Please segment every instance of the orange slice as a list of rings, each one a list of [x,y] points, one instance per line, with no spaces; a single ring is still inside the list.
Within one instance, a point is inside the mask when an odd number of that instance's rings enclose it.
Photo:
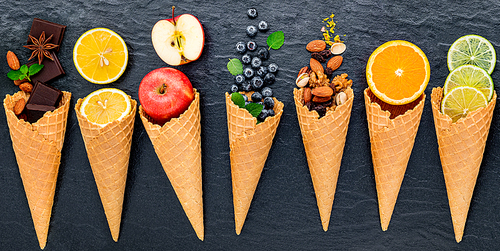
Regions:
[[[393,40],[385,43],[379,47],[371,54],[366,67],[366,75],[368,84],[371,90],[378,98],[387,103],[394,105],[401,105],[409,103],[417,99],[424,91],[429,81],[430,75],[430,66],[427,58],[422,50],[415,45],[409,42],[401,40]]]

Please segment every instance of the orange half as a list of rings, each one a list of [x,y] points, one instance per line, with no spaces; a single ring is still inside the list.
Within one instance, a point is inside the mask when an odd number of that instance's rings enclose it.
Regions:
[[[384,43],[371,54],[366,67],[366,76],[369,87],[375,96],[387,103],[394,105],[401,105],[409,103],[417,99],[424,91],[430,79],[430,66],[427,58],[423,51],[415,45],[409,42],[401,40],[395,40]]]

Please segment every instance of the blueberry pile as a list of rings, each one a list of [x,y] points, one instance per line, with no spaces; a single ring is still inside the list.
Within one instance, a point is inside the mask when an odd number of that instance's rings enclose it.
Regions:
[[[252,102],[261,104],[265,107],[257,118],[261,123],[267,116],[274,116],[274,106],[273,91],[269,86],[275,82],[275,76],[278,71],[278,65],[274,63],[265,64],[269,57],[269,51],[265,46],[260,48],[253,39],[259,31],[264,32],[268,31],[269,27],[266,21],[261,21],[256,25],[249,25],[246,29],[246,34],[249,38],[249,41],[240,41],[236,43],[236,51],[241,54],[241,61],[243,65],[243,74],[236,75],[234,78],[234,82],[230,88],[230,93],[239,92],[253,92],[250,98],[243,94],[246,104]],[[257,18],[258,14],[256,9],[252,8],[247,11],[248,17],[252,19]]]

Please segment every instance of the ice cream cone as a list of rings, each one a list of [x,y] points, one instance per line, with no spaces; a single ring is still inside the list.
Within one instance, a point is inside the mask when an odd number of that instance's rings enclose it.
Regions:
[[[58,108],[51,112],[46,112],[43,117],[35,123],[31,124],[23,120],[19,120],[12,110],[18,100],[23,99],[27,101],[29,96],[25,93],[21,91],[13,95],[7,95],[4,101],[4,107],[6,115],[13,147],[32,217],[40,248],[44,249],[46,244],[57,178],[60,162],[65,133],[71,93],[67,92],[63,92],[63,97]]]
[[[283,103],[274,98],[275,105],[273,109],[276,116],[267,117],[264,122],[257,124],[257,120],[247,110],[239,108],[231,99],[230,95],[226,92],[226,103],[230,152],[231,169],[236,233],[239,235],[244,223],[254,194],[270,149],[272,145],[273,139],[283,111]]]
[[[200,119],[201,119],[199,107],[200,103],[199,98],[199,93],[195,91],[195,97],[187,110],[177,118],[173,118],[162,126],[151,122],[149,117],[140,106],[139,111],[141,119],[153,145],[156,153],[171,184],[192,226],[200,240],[204,240],[203,206],[202,193],[202,177],[201,154],[201,130]]]
[[[450,117],[440,112],[440,107],[443,96],[443,89],[439,88],[433,88],[431,98],[434,121],[439,148],[439,152],[446,185],[451,215],[456,239],[457,243],[461,241],[472,196],[482,159],[496,101],[496,91],[489,103],[485,108],[481,108],[468,114],[465,118],[461,118],[457,122],[453,123]]]
[[[401,106],[394,106],[383,103],[382,106],[390,110],[390,112],[381,108],[380,102],[367,87],[364,92],[366,111],[371,144],[371,149],[379,207],[379,211],[382,230],[386,231],[388,227],[394,208],[412,150],[420,121],[425,101],[425,93],[416,100],[409,104]]]
[[[346,103],[336,107],[334,111],[328,111],[325,116],[320,119],[318,113],[314,111],[310,111],[303,103],[303,90],[294,89],[294,97],[298,120],[301,129],[302,137],[316,197],[321,220],[324,232],[328,230],[333,202],[346,138],[352,107],[354,95],[352,89],[348,88],[345,92],[348,98]]]
[[[113,240],[116,242],[119,236],[122,210],[128,169],[131,145],[134,123],[136,112],[136,101],[131,98],[131,104],[132,108],[129,114],[122,119],[110,123],[103,127],[93,124],[79,112],[83,99],[78,99],[75,109],[88,157],[101,200],[105,213]]]

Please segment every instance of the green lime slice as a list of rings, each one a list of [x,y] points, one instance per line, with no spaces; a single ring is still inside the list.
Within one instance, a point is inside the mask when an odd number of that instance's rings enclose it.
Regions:
[[[467,116],[467,114],[478,109],[479,108],[487,106],[488,102],[485,96],[481,91],[476,88],[468,86],[460,86],[453,89],[448,93],[444,97],[441,103],[441,112],[449,116],[452,120],[452,122],[456,122],[461,118]]]
[[[486,39],[480,36],[476,35],[467,35],[458,39],[453,43],[449,49],[447,58],[447,62],[449,70],[452,71],[458,67],[462,65],[469,64],[475,65],[486,70],[490,74],[492,73],[495,67],[496,59],[496,53],[494,48],[490,42]]]
[[[483,69],[473,65],[464,65],[458,67],[449,74],[446,80],[443,88],[444,90],[444,96],[451,90],[459,86],[469,86],[474,87],[480,90],[486,97],[489,102],[493,96],[494,90],[494,86],[493,81],[490,75]]]

